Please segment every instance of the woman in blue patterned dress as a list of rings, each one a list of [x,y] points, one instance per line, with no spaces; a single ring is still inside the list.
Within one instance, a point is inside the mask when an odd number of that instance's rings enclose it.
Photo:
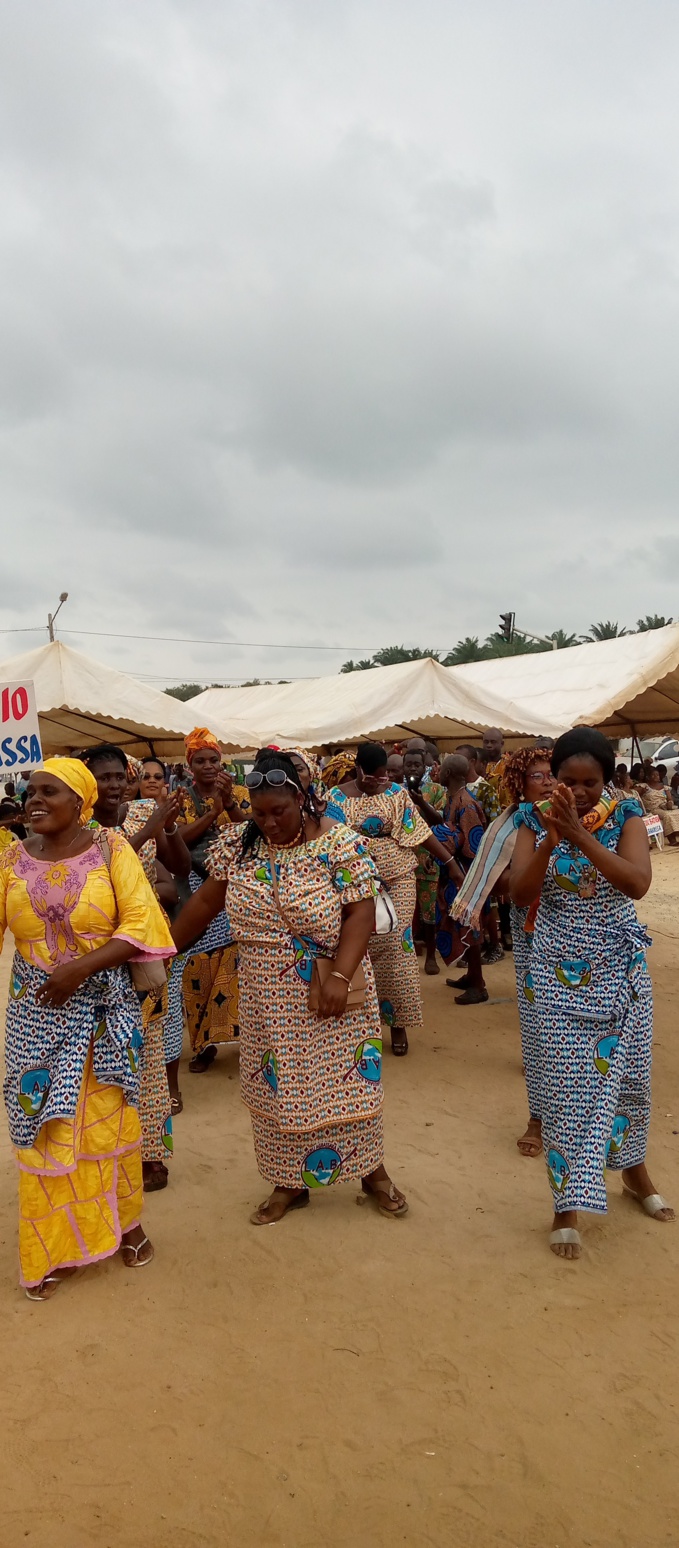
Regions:
[[[571,1259],[581,1255],[577,1210],[606,1211],[605,1166],[623,1172],[623,1187],[655,1221],[674,1220],[674,1211],[654,1189],[645,1164],[649,1126],[652,1025],[652,989],[644,955],[650,942],[631,900],[643,898],[651,883],[649,843],[637,799],[620,799],[613,782],[615,757],[608,741],[598,732],[583,726],[565,734],[556,743],[550,764],[557,783],[545,812],[523,811],[511,868],[510,896],[517,907],[529,906],[539,894],[531,961],[540,1046],[543,1146],[555,1209],[550,1246],[558,1256]]]

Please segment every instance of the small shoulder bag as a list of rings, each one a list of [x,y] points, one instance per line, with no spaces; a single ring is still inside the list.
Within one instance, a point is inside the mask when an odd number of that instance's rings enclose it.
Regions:
[[[308,997],[308,1009],[313,1012],[318,1010],[322,986],[331,975],[337,972],[334,959],[327,957],[314,957]],[[351,979],[348,990],[345,1010],[351,1010],[363,1007],[365,1003],[367,985],[363,966],[360,962]],[[269,845],[269,859],[275,902],[282,919],[291,935],[296,937],[297,933],[282,908],[276,873],[275,852]]]

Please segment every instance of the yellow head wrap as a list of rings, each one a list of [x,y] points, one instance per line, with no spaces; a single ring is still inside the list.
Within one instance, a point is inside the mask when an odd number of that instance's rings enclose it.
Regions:
[[[185,738],[186,758],[190,765],[193,755],[198,751],[207,748],[217,751],[222,756],[218,741],[210,730],[204,727],[197,727]]]
[[[98,792],[96,779],[84,763],[77,759],[66,757],[55,757],[46,760],[43,764],[43,771],[51,774],[65,784],[82,799],[82,807],[79,817],[80,824],[84,825],[91,819]]]

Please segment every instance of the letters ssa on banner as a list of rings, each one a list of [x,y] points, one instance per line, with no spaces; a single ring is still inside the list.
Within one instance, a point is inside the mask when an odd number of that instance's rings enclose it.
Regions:
[[[12,768],[18,771],[23,767],[37,767],[43,762],[34,684],[29,682],[0,683],[0,767],[6,770]]]

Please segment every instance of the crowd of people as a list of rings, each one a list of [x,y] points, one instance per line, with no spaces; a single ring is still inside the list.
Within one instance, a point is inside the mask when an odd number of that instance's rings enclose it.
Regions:
[[[222,1044],[238,1041],[242,1097],[250,1113],[256,1164],[271,1190],[249,1219],[267,1226],[309,1203],[310,1191],[352,1178],[383,1216],[402,1219],[409,1204],[385,1168],[381,1028],[388,1027],[392,1055],[402,1058],[423,1018],[419,956],[429,977],[454,967],[455,1004],[468,1008],[488,1001],[487,969],[513,953],[529,1121],[517,1144],[523,1157],[544,1155],[554,1204],[550,1245],[560,1258],[580,1256],[579,1210],[606,1211],[605,1167],[622,1172],[623,1187],[658,1222],[675,1218],[646,1171],[653,1015],[646,936],[633,907],[651,885],[651,864],[644,812],[659,816],[671,844],[679,832],[675,790],[652,765],[616,766],[610,742],[586,727],[504,754],[499,730],[441,757],[436,745],[417,737],[389,746],[367,741],[322,762],[304,748],[263,748],[246,774],[225,767],[217,740],[204,727],[187,738],[185,763],[169,771],[158,759],[133,760],[112,743],[46,762],[0,814],[0,931],[11,930],[15,944],[6,1023],[5,1103],[18,1166],[20,1279],[30,1300],[46,1301],[79,1269],[119,1251],[129,1269],[149,1265],[154,1249],[142,1224],[143,1194],[168,1186],[174,1122],[184,1107],[178,1076],[185,1029],[191,1043],[190,1074],[208,1074]]]

